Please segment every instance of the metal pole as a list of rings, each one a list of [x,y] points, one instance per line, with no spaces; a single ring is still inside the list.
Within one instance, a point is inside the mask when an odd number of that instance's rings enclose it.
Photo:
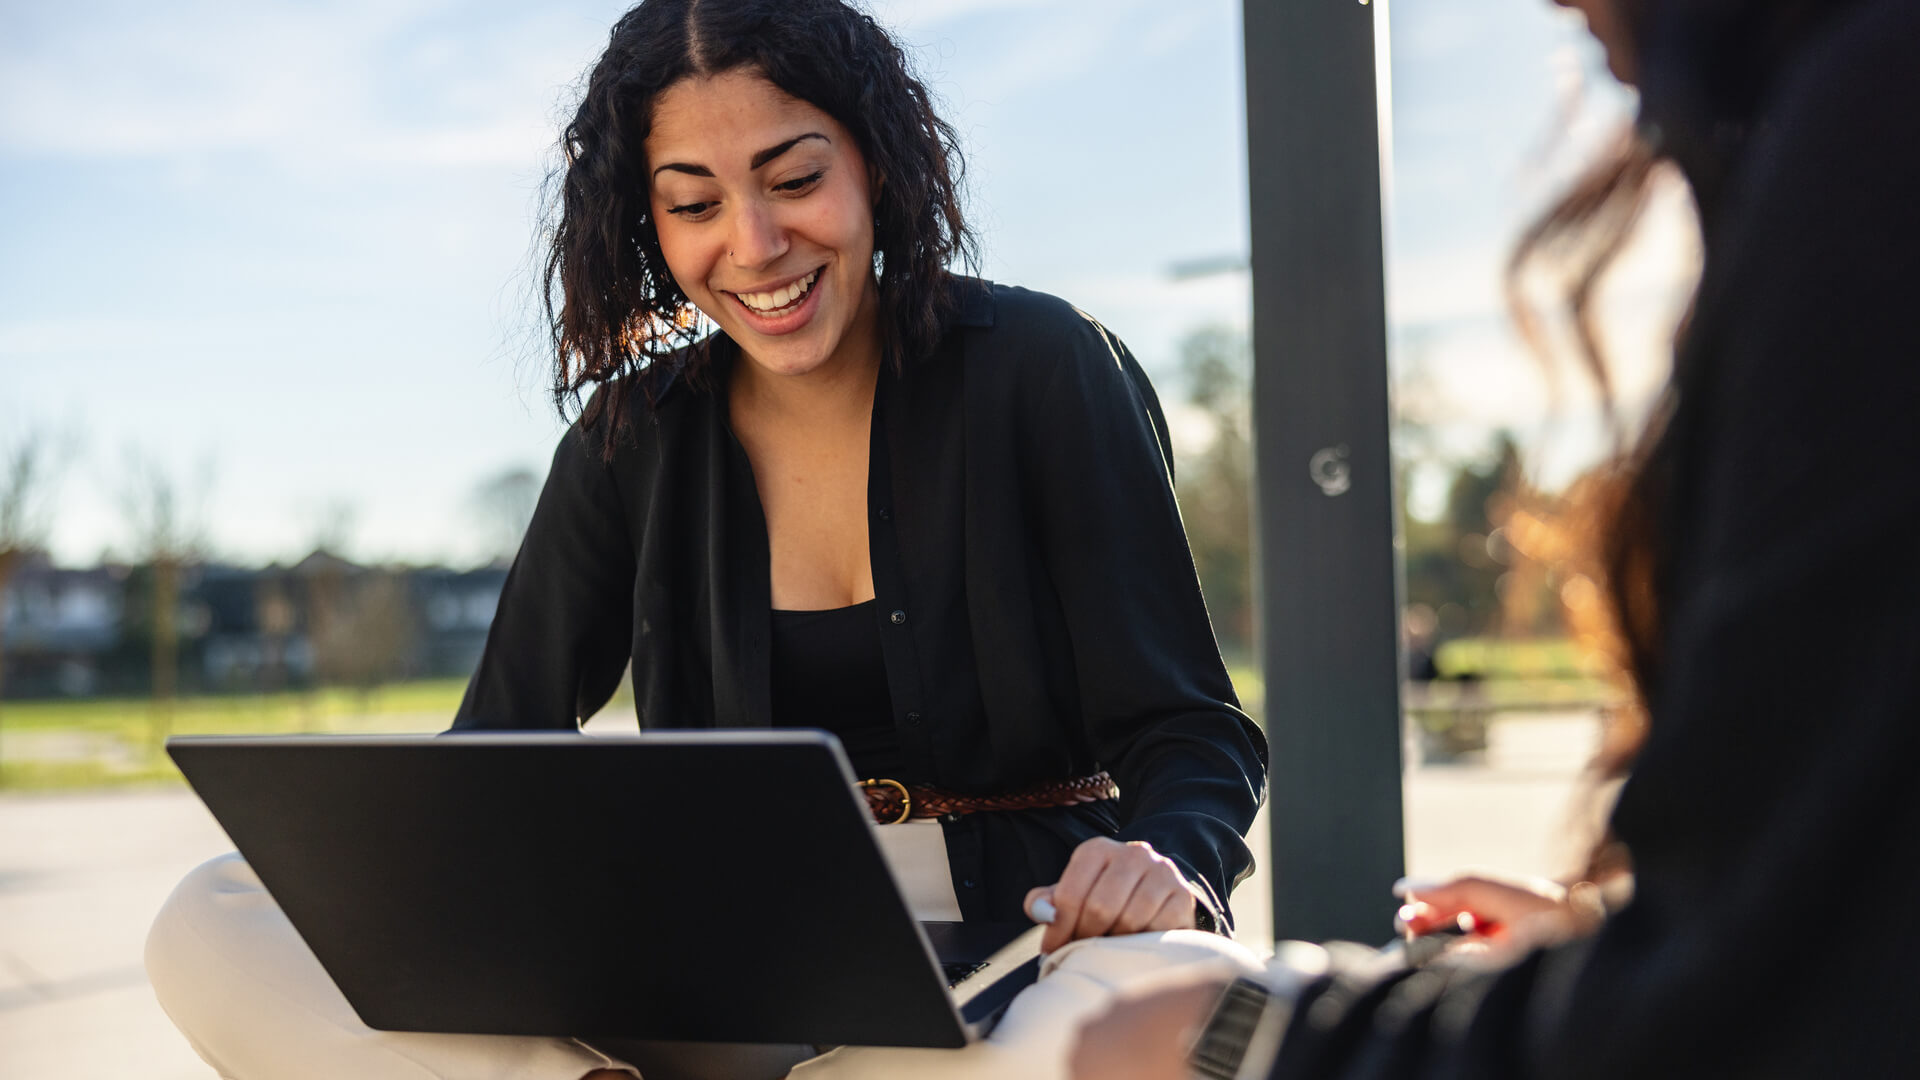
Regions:
[[[1271,869],[1275,938],[1381,940],[1390,934],[1390,884],[1404,868],[1397,567],[1390,450],[1380,134],[1376,77],[1375,6],[1360,0],[1244,0],[1253,313],[1257,552],[1266,725],[1272,742]]]

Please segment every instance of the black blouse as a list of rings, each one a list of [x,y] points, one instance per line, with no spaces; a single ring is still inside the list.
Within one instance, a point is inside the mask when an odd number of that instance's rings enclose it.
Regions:
[[[959,311],[933,353],[882,371],[876,393],[869,468],[870,558],[882,623],[882,650],[904,781],[990,794],[1110,769],[1122,793],[1118,800],[1058,809],[969,815],[943,824],[962,913],[968,919],[1019,919],[1027,889],[1056,881],[1077,843],[1099,834],[1147,842],[1174,861],[1224,919],[1228,892],[1253,866],[1244,836],[1265,793],[1266,738],[1241,710],[1217,650],[1175,504],[1164,414],[1142,370],[1122,344],[1091,318],[1045,294],[962,279]],[[642,728],[764,728],[771,723],[769,548],[750,463],[728,424],[725,387],[736,347],[719,338],[706,379],[674,381],[604,463],[598,434],[576,426],[564,435],[454,726],[458,729],[571,728],[610,698],[630,657]]]

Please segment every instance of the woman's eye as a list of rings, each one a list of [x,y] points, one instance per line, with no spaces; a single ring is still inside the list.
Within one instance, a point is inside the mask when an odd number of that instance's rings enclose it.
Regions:
[[[824,172],[815,172],[815,173],[776,185],[776,190],[787,192],[796,192],[806,189],[822,178]]]
[[[696,217],[702,214],[712,206],[712,202],[696,202],[669,207],[667,213],[674,215],[688,217]]]

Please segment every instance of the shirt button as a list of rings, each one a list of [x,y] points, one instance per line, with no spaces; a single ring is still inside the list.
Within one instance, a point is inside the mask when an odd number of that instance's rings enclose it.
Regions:
[[[877,517],[883,521],[890,520],[890,509],[882,507],[877,510]]]
[[[921,723],[922,717],[921,713],[914,711],[910,711],[905,714],[905,721],[908,726],[917,727]]]
[[[907,617],[904,610],[894,610],[889,617],[891,623],[895,625],[901,625],[905,623]]]
[[[962,884],[963,888],[972,889],[976,887],[976,884],[974,880],[969,878],[970,879],[963,879]]]

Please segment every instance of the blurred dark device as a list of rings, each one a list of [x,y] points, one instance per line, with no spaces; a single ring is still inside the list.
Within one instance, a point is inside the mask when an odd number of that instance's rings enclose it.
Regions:
[[[871,818],[837,739],[823,731],[665,732],[621,737],[545,734],[359,737],[181,737],[168,740],[169,753],[362,1019],[374,1029],[684,1041],[960,1047],[986,1034],[1013,996],[1038,976],[1040,928],[1029,924],[917,923],[871,835]]]
[[[1453,921],[1439,926],[1424,934],[1405,934],[1382,948],[1383,953],[1401,955],[1409,967],[1423,967],[1443,954],[1454,946],[1477,932],[1471,917],[1464,914]]]

